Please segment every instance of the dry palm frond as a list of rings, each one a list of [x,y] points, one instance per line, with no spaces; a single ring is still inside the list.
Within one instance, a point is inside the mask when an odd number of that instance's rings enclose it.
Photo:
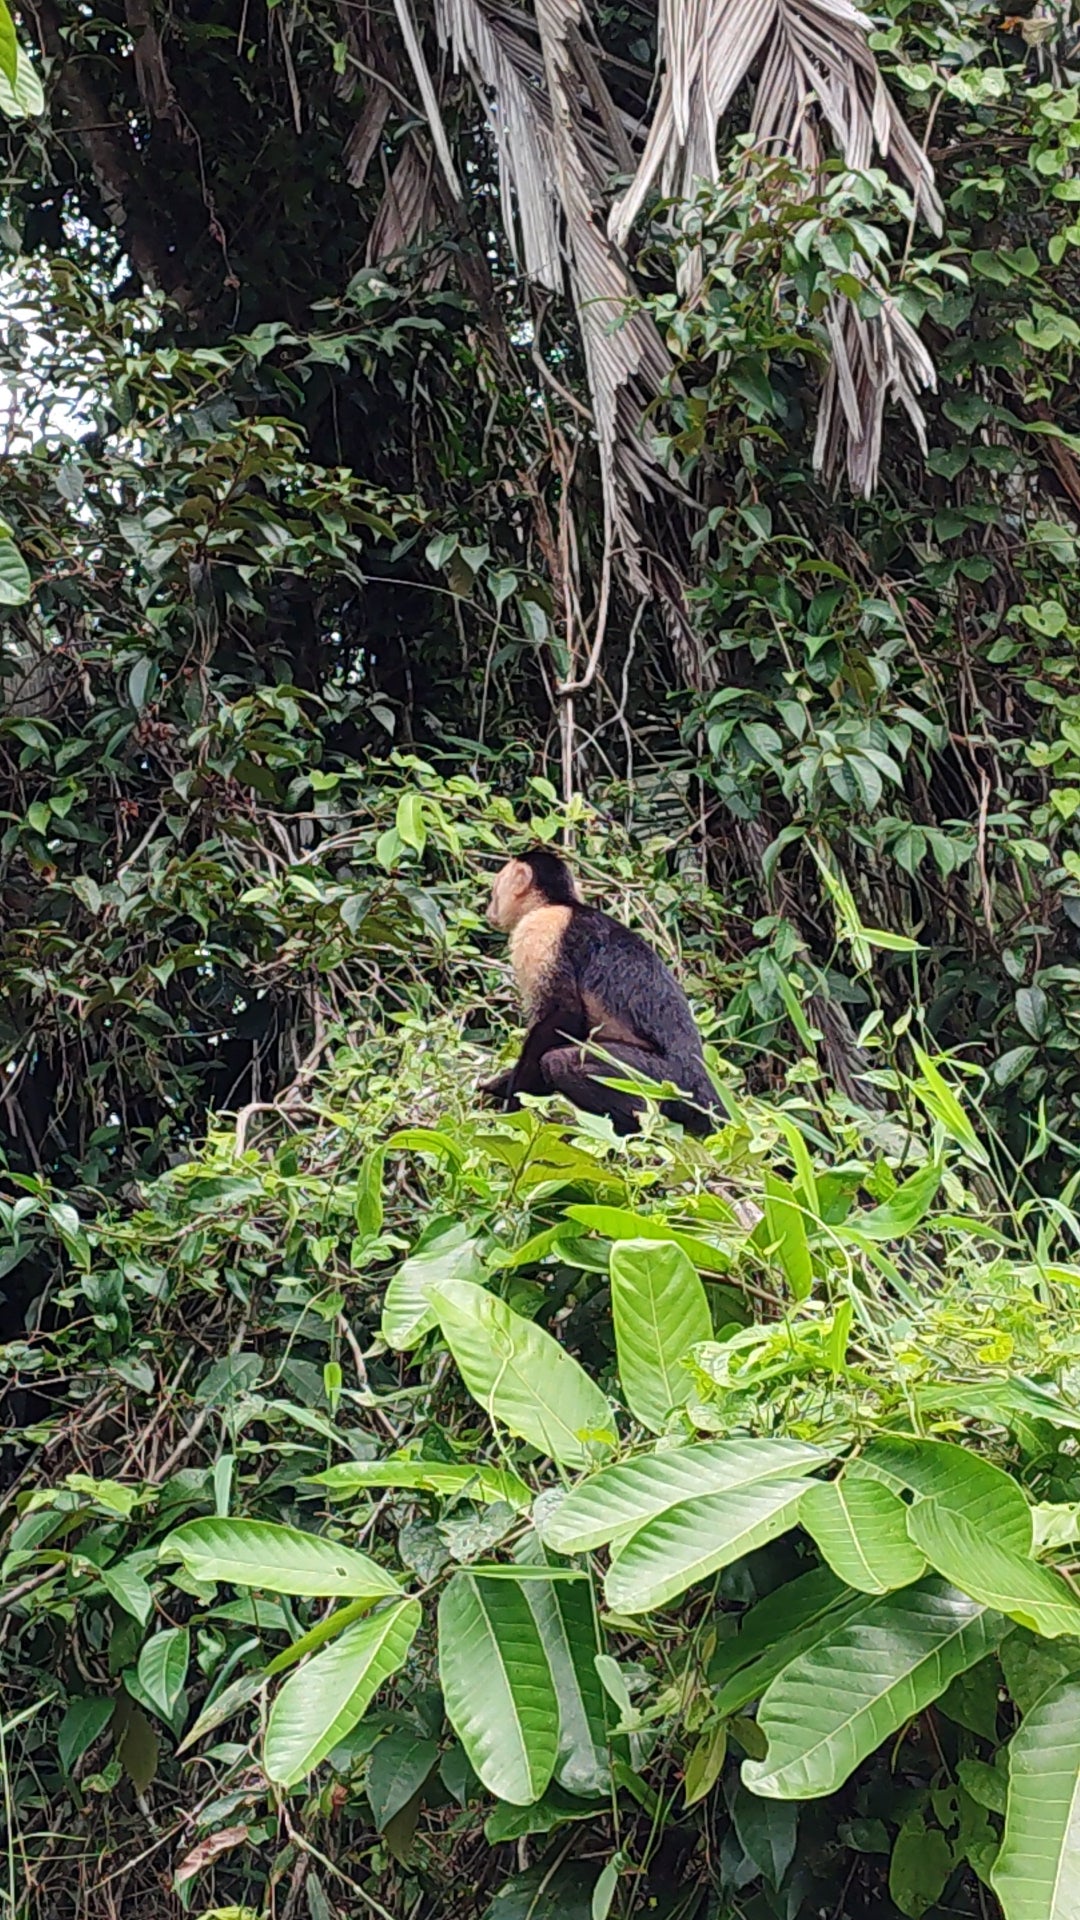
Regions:
[[[658,103],[636,176],[612,210],[609,228],[622,245],[652,188],[668,196],[689,199],[699,181],[719,179],[717,143],[720,121],[755,62],[762,60],[751,121],[754,148],[763,154],[790,156],[812,182],[820,176],[823,126],[828,128],[848,167],[864,172],[878,155],[892,163],[912,195],[915,209],[937,233],[943,216],[929,163],[888,92],[866,39],[868,22],[848,0],[661,0],[660,24],[663,76]],[[922,417],[916,393],[935,384],[932,363],[913,330],[881,288],[878,313],[863,318],[852,303],[834,298],[825,317],[834,356],[823,394],[815,457],[831,476],[845,463],[853,486],[868,494],[876,480],[886,399],[899,398],[922,436]],[[691,252],[683,272],[684,291],[700,276],[700,260]]]
[[[919,336],[890,297],[878,291],[879,311],[866,319],[851,299],[831,298],[825,316],[832,354],[821,395],[814,453],[814,465],[831,476],[845,463],[852,487],[867,496],[873,491],[880,460],[884,412],[889,397],[903,405],[925,453],[925,421],[918,399],[919,390],[933,390],[937,384],[933,363]],[[860,272],[858,261],[852,260],[851,271]]]
[[[554,292],[570,291],[581,328],[610,531],[631,579],[642,589],[645,583],[637,555],[636,499],[649,497],[663,477],[641,431],[644,414],[671,374],[670,361],[653,321],[637,307],[636,292],[622,257],[605,230],[602,191],[619,158],[629,151],[625,130],[581,34],[579,0],[535,0],[536,44],[524,16],[496,0],[435,0],[439,30],[456,63],[468,71],[486,105],[498,158],[505,231],[519,241],[522,264],[529,277]]]
[[[455,65],[467,71],[487,112],[498,161],[500,194],[504,231],[530,280],[550,291],[562,292],[565,278],[555,180],[556,161],[550,110],[542,89],[543,63],[519,24],[502,10],[478,0],[436,0],[436,18],[441,39],[450,49]]]
[[[610,222],[613,237],[623,245],[653,185],[665,195],[690,199],[698,181],[718,179],[717,143],[720,121],[760,53],[765,55],[751,123],[755,144],[806,160],[806,138],[816,145],[815,112],[829,125],[847,164],[858,171],[870,165],[875,150],[894,161],[928,224],[940,232],[942,213],[928,162],[889,95],[865,37],[870,23],[846,0],[660,0],[660,40],[663,75],[658,104],[635,179],[613,207]]]
[[[344,155],[347,176],[351,185],[359,191],[382,137],[391,104],[389,90],[379,82],[372,82],[360,115],[345,142]]]
[[[611,530],[635,585],[646,585],[638,560],[635,509],[641,499],[649,500],[660,476],[655,457],[642,440],[641,421],[652,398],[663,389],[671,373],[670,358],[650,317],[635,306],[635,290],[623,260],[605,230],[584,150],[579,76],[573,39],[579,24],[579,0],[536,0],[536,12],[552,113],[557,185],[565,224],[572,294],[581,330]]]
[[[412,13],[410,0],[394,0],[394,5],[405,46],[420,93],[434,146],[451,194],[455,200],[460,202],[463,196],[443,122],[437,94],[425,61],[423,50]]]
[[[406,142],[389,179],[383,200],[369,234],[366,251],[367,265],[381,264],[394,258],[438,226],[440,210],[433,180],[433,161],[413,135]],[[426,290],[434,289],[446,278],[447,262],[436,258],[427,269],[419,282]]]

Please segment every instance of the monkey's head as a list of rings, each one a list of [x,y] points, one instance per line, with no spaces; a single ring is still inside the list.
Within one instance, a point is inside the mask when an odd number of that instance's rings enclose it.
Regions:
[[[534,850],[510,861],[496,875],[487,912],[488,924],[508,934],[527,913],[545,905],[581,905],[581,897],[570,869],[557,854],[543,848]]]

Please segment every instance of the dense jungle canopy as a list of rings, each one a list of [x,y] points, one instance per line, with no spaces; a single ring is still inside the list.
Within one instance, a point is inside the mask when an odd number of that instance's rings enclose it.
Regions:
[[[970,1916],[1075,1920],[1080,1701],[1077,1121],[1080,1114],[1080,273],[1080,32],[1068,3],[1006,17],[985,0],[731,0],[173,0],[0,0],[0,436],[0,1762],[5,1780],[0,1910],[18,1920],[218,1914],[236,1920],[555,1920]],[[590,895],[642,929],[686,981],[725,1107],[716,1141],[693,1147],[655,1118],[628,1144],[558,1107],[485,1115],[473,1092],[518,1020],[503,954],[482,921],[493,866],[532,841],[571,844]]]

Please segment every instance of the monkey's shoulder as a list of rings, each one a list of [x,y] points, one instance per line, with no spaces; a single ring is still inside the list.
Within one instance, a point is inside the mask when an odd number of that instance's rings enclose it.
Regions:
[[[574,910],[564,936],[568,955],[574,965],[593,962],[609,969],[613,966],[631,969],[639,980],[668,981],[675,985],[674,977],[656,952],[638,932],[598,908],[582,907]]]

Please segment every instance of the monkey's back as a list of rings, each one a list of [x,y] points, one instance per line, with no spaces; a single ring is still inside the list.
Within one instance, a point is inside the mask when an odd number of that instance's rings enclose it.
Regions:
[[[703,1062],[702,1045],[689,1003],[676,978],[644,938],[600,909],[578,905],[570,909],[565,935],[565,958],[573,971],[588,1016],[601,1009],[608,1022],[658,1052],[688,1066]]]

